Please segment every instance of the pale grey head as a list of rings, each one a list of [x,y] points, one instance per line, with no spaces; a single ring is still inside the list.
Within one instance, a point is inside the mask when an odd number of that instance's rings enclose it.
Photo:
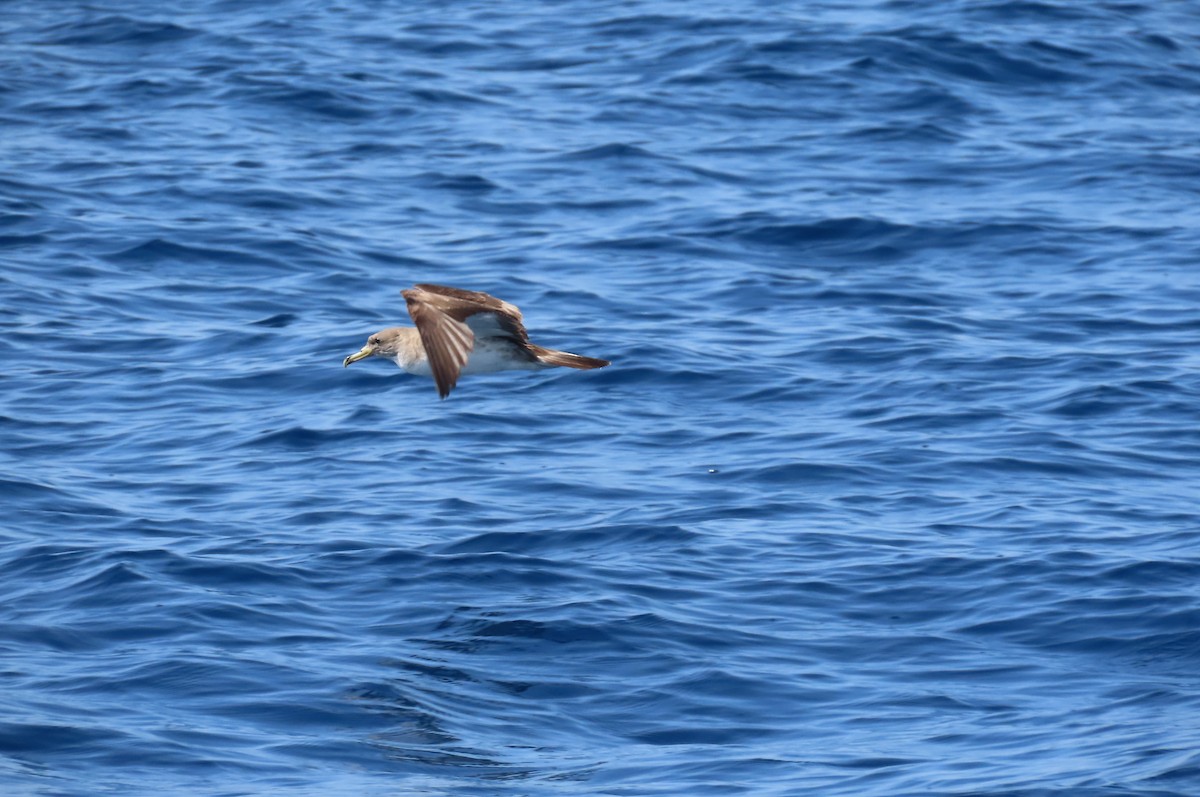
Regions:
[[[412,347],[410,338],[417,333],[415,329],[399,327],[390,327],[371,335],[364,346],[357,352],[346,357],[343,362],[344,367],[368,357],[381,357],[399,362],[409,356]]]

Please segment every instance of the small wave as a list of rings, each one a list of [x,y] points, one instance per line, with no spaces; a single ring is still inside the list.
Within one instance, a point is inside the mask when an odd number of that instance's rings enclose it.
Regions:
[[[234,103],[251,102],[282,106],[303,114],[351,122],[360,122],[376,116],[379,112],[364,96],[342,89],[282,85],[274,83],[251,83],[228,90],[221,95],[221,101]],[[391,109],[389,113],[395,113],[396,109]]]
[[[169,45],[200,35],[199,31],[175,23],[145,21],[121,15],[109,15],[98,19],[84,22],[68,21],[46,29],[47,37],[42,40],[44,45],[61,46],[131,44],[158,45]]]
[[[263,434],[242,443],[241,447],[280,447],[288,449],[306,451],[324,449],[329,443],[350,441],[356,439],[372,439],[373,432],[369,430],[356,431],[334,430],[319,430],[302,427],[293,427]]]
[[[1008,52],[996,46],[966,39],[951,33],[921,26],[911,26],[874,37],[872,63],[880,69],[891,68],[966,81],[1024,86],[1077,82],[1085,79],[1085,75],[1066,69],[1063,65],[1051,66],[1043,61],[1043,55],[1027,44],[1010,46]]]
[[[621,143],[610,143],[555,156],[554,160],[571,161],[614,161],[618,162],[657,161],[665,161],[666,159],[646,149],[633,145]]]

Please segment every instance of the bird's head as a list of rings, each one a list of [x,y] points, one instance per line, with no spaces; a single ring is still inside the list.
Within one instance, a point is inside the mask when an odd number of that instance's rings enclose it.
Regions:
[[[382,330],[370,336],[366,344],[357,352],[346,357],[343,362],[343,366],[346,367],[359,360],[373,356],[396,359],[400,352],[400,345],[403,329],[398,327],[394,327]]]

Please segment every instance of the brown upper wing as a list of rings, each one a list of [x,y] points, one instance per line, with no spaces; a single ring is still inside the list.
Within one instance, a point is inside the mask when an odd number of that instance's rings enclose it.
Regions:
[[[412,289],[402,292],[407,301],[412,293],[421,301],[445,313],[456,320],[466,323],[480,336],[509,336],[523,343],[528,342],[528,336],[522,322],[522,315],[517,307],[486,293],[430,284],[418,284]]]
[[[528,344],[528,337],[521,321],[521,314],[515,306],[484,293],[428,284],[418,284],[414,288],[402,291],[410,314],[420,334],[440,396],[445,399],[455,385],[460,371],[466,363],[473,348],[475,337],[503,336],[512,338],[522,344]]]

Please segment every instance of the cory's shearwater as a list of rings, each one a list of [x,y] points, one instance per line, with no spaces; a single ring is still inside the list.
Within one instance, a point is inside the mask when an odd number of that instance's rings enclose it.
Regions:
[[[401,292],[416,328],[390,327],[371,335],[363,348],[343,359],[344,366],[368,357],[381,357],[392,360],[409,374],[432,375],[441,398],[445,398],[455,386],[460,373],[483,373],[507,370],[534,370],[562,366],[585,370],[608,366],[609,361],[541,347],[530,342],[517,307],[485,293],[429,284],[420,284]]]

